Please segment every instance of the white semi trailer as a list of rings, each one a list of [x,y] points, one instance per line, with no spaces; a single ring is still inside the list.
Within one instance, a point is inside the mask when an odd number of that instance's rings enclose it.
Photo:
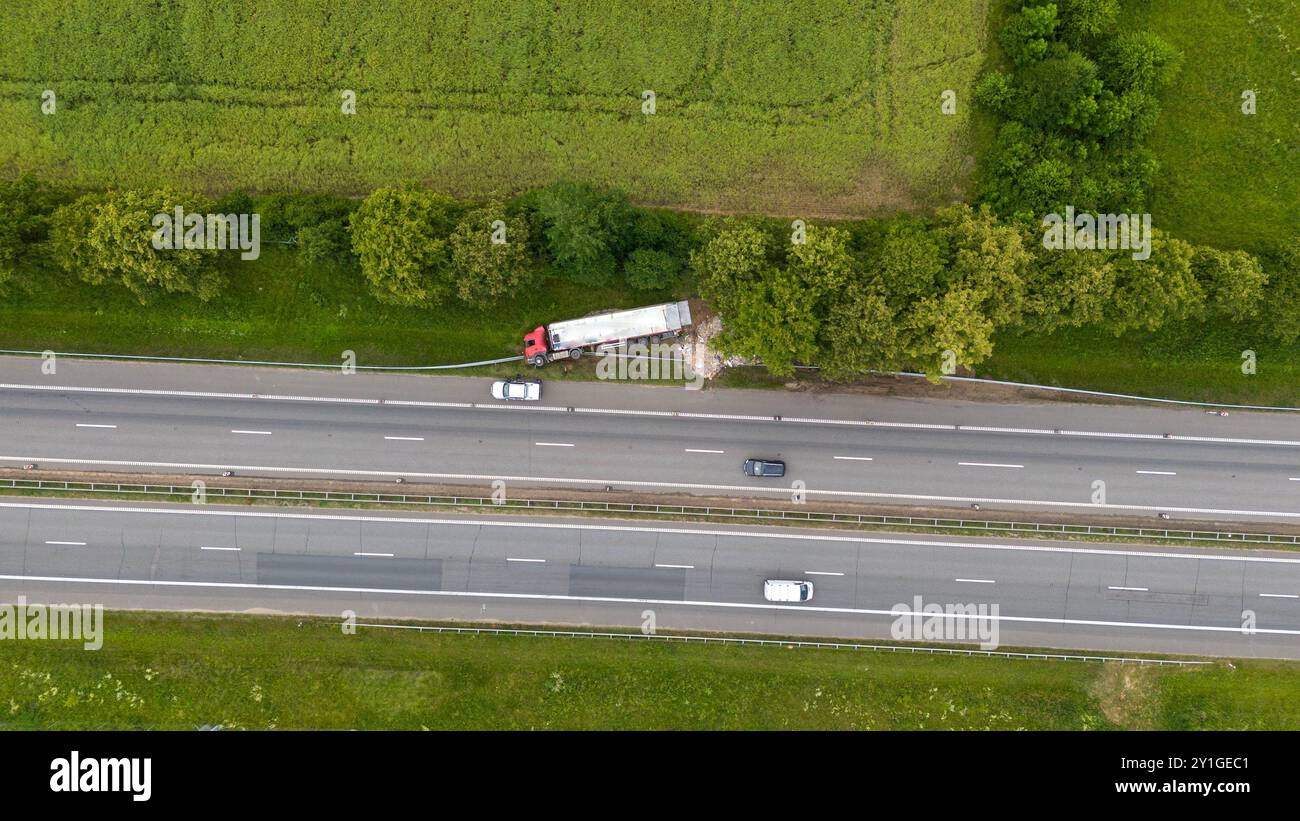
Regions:
[[[641,308],[603,313],[578,319],[552,323],[548,326],[540,326],[524,336],[524,354],[527,362],[537,367],[561,358],[578,359],[584,350],[595,350],[614,347],[637,340],[655,342],[675,337],[692,323],[688,302],[680,301]]]

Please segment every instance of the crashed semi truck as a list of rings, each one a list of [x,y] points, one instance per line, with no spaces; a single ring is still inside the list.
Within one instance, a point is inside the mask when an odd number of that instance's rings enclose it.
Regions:
[[[688,302],[680,301],[641,308],[603,313],[538,327],[524,336],[524,355],[527,362],[539,368],[556,359],[579,359],[584,350],[594,351],[618,347],[625,344],[641,341],[652,343],[674,338],[692,323]]]

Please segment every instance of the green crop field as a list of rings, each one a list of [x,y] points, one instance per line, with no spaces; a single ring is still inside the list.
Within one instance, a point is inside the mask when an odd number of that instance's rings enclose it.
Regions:
[[[465,197],[512,193],[566,176],[622,188],[640,202],[689,208],[805,215],[852,215],[933,205],[963,196],[972,163],[969,91],[984,57],[989,0],[814,0],[793,4],[778,0],[507,0],[490,3],[460,0],[341,4],[333,0],[154,0],[34,0],[5,7],[0,45],[0,175],[26,173],[87,187],[176,184],[207,192],[303,189],[358,194],[405,179]],[[957,114],[941,114],[941,95],[949,88],[957,93]],[[356,92],[356,113],[342,114],[343,91]],[[642,114],[642,93],[655,92],[655,114]],[[44,91],[55,92],[55,114],[41,113]]]
[[[86,652],[78,642],[0,641],[0,726],[11,728],[192,728],[208,723],[229,728],[412,729],[1115,729],[1300,729],[1300,680],[1293,662],[1242,661],[1187,668],[777,647],[717,646],[544,637],[467,636],[367,629],[345,636],[336,623],[292,618],[107,612],[102,650]]]
[[[1152,30],[1184,52],[1185,60],[1177,83],[1162,97],[1162,111],[1151,142],[1162,164],[1151,205],[1156,225],[1188,240],[1228,248],[1248,248],[1260,241],[1300,235],[1300,3],[1245,0],[1155,0],[1125,4],[1132,24]],[[1253,89],[1257,96],[1257,111],[1253,116],[1242,113],[1242,92]]]

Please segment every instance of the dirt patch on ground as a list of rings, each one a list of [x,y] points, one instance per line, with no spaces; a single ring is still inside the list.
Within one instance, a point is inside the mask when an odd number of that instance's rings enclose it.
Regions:
[[[809,184],[797,173],[788,173],[775,165],[747,179],[748,187],[721,191],[706,204],[636,198],[634,204],[645,207],[664,208],[713,216],[761,216],[840,221],[892,215],[900,212],[917,213],[928,211],[944,199],[933,190],[920,197],[904,176],[880,159],[872,158],[864,163],[861,172],[850,187],[834,192]],[[945,194],[951,202],[961,201],[970,169],[964,168],[953,178],[959,180]],[[741,203],[737,206],[727,207],[719,203]]]
[[[1102,671],[1090,688],[1090,694],[1107,720],[1119,727],[1127,729],[1143,729],[1153,726],[1153,715],[1156,671],[1149,667],[1126,663],[1107,663],[1102,665]]]
[[[795,379],[784,384],[786,390],[818,394],[848,394],[910,398],[920,398],[1006,404],[1032,402],[1068,402],[1073,404],[1144,405],[1140,401],[1064,393],[1048,390],[996,384],[945,381],[936,384],[919,375],[905,376],[884,374],[870,375],[848,383],[833,383],[822,380],[814,369],[799,372]],[[970,372],[958,376],[974,376]]]

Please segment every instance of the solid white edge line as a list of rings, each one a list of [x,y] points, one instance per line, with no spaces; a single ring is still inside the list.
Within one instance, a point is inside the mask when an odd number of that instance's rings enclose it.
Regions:
[[[690,527],[643,526],[544,521],[539,522],[350,514],[298,513],[285,511],[232,509],[200,509],[192,507],[160,508],[147,507],[0,501],[0,508],[173,515],[228,516],[239,518],[366,522],[455,526],[485,528],[489,527],[670,534],[701,536],[865,544],[882,544],[1091,555],[1105,555],[1165,559],[1187,559],[1272,564],[1300,564],[1300,558],[1233,554],[1166,552],[1138,549],[1132,550],[1020,544],[822,534],[799,531],[728,530]]]
[[[1148,629],[1241,634],[1248,638],[1252,635],[1300,635],[1300,629],[1227,626],[1114,621],[958,613],[930,613],[902,608],[888,610],[741,602],[714,602],[691,600],[654,599],[515,593],[348,587],[335,587],[237,582],[213,582],[42,576],[20,576],[0,574],[0,581],[40,583],[102,584],[106,585],[294,591],[391,595],[409,595],[456,598],[483,598],[591,602],[600,603],[722,608],[904,617],[938,618],[971,621],[992,621],[996,622]]]

